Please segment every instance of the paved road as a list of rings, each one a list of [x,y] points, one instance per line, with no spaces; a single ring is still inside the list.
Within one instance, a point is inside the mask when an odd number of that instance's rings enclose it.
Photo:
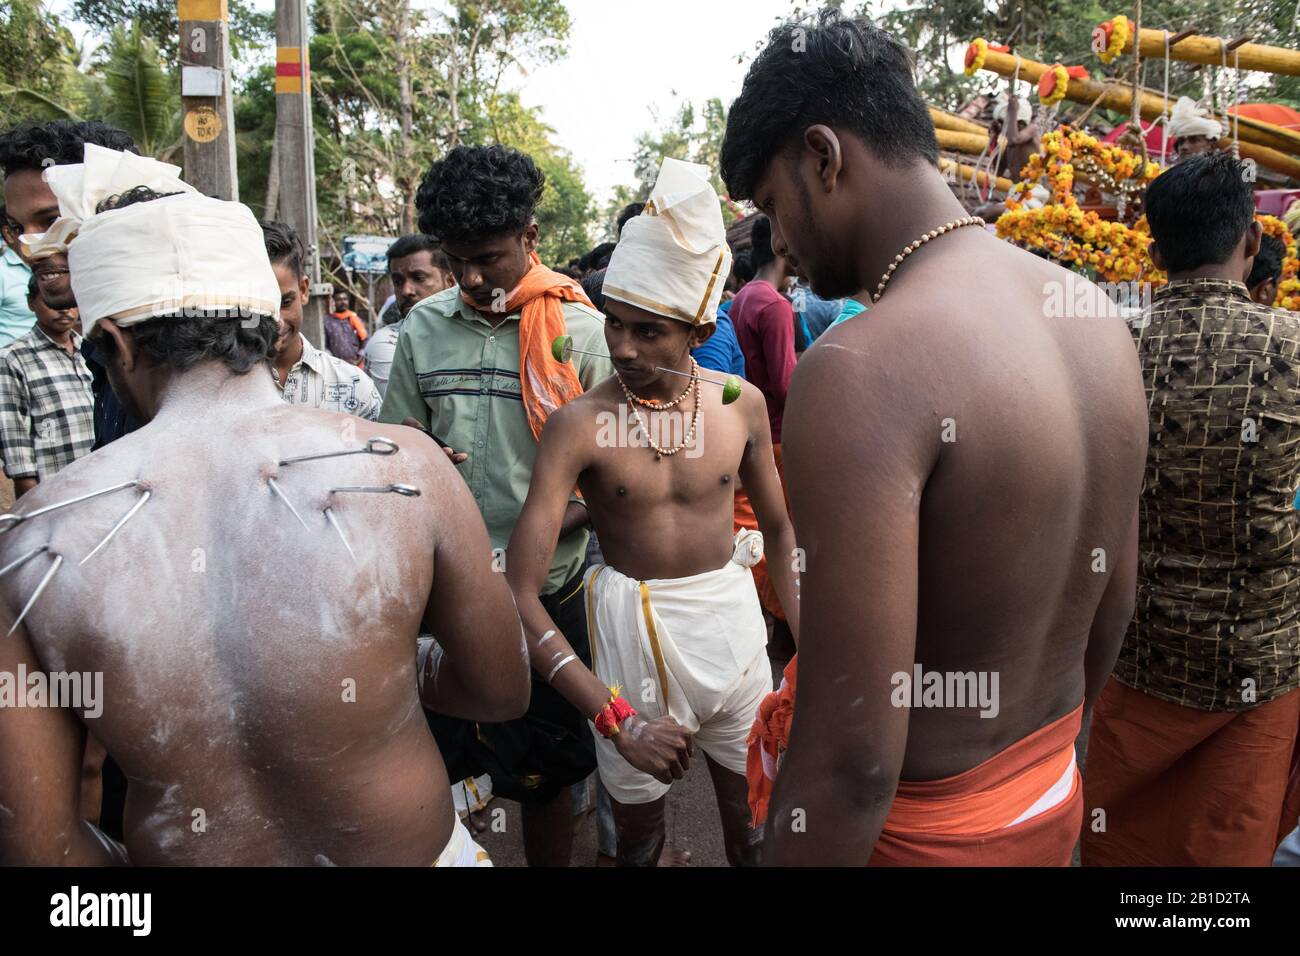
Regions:
[[[669,793],[666,815],[666,830],[669,844],[692,852],[691,866],[727,866],[714,792],[706,764],[698,750],[699,759],[694,760],[685,778],[677,783]],[[490,815],[497,807],[505,809],[504,832],[486,832],[476,838],[490,854],[495,866],[525,866],[518,805],[510,801],[494,799],[487,810]],[[597,858],[597,842],[595,816],[593,812],[578,823],[572,860],[574,866],[594,866]]]

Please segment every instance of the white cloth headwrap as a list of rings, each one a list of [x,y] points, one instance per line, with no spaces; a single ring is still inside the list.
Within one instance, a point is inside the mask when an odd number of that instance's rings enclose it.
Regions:
[[[608,265],[602,290],[603,296],[694,325],[713,323],[732,261],[718,200],[706,166],[665,157],[661,164],[658,178],[643,212],[627,222]]]
[[[60,217],[43,236],[22,236],[34,259],[66,250],[72,289],[86,335],[100,319],[108,317],[124,327],[164,315],[241,318],[253,313],[278,317],[280,291],[265,250],[261,227],[246,205],[205,197],[179,178],[180,168],[150,159],[86,144],[85,163],[50,167],[44,175],[60,204]],[[139,186],[174,195],[96,214],[95,207],[105,199]]]
[[[1168,123],[1168,135],[1172,141],[1185,136],[1201,135],[1213,140],[1222,136],[1222,125],[1192,100],[1185,96],[1178,99],[1171,113]]]
[[[1017,95],[1018,111],[1018,122],[1032,123],[1033,115],[1030,101],[1025,95]],[[1000,93],[996,99],[992,117],[996,121],[1004,122],[1007,114],[1008,100],[1006,93]]]

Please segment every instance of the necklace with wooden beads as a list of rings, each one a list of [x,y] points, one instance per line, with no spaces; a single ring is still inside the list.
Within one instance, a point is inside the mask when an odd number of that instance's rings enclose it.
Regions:
[[[661,403],[654,400],[648,400],[635,396],[618,375],[619,382],[630,405],[637,425],[646,436],[647,441],[656,454],[656,462],[667,456],[671,457],[692,444],[696,433],[701,413],[701,405],[699,397],[699,385],[698,366],[692,357],[692,381],[678,398],[668,403]],[[672,408],[684,400],[686,396],[693,392],[695,404],[690,427],[681,444],[667,449],[660,447],[654,440],[647,422],[643,418],[638,406],[642,405],[656,411],[662,411]]]
[[[946,233],[962,227],[974,225],[985,226],[985,222],[980,216],[969,216],[951,221],[925,234],[905,247],[901,253],[895,256],[893,261],[883,275],[876,290],[872,295],[873,304],[879,300],[898,266],[912,253],[926,243]]]

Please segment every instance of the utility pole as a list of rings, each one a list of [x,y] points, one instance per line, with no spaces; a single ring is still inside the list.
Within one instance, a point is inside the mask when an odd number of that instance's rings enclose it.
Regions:
[[[204,194],[225,200],[238,200],[238,183],[235,154],[233,110],[231,83],[227,0],[178,0],[177,7],[180,24],[179,50],[182,78],[182,108],[184,135],[183,163],[186,180]]]
[[[332,292],[332,287],[321,282],[320,253],[318,234],[309,67],[309,30],[305,0],[276,0],[276,155],[279,166],[279,217],[297,231],[307,253],[305,266],[311,285],[309,301],[304,308],[303,333],[316,347],[323,347],[323,319],[325,300]]]

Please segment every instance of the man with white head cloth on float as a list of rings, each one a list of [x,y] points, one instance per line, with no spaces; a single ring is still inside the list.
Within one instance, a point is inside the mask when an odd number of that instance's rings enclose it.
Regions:
[[[1014,180],[1020,179],[1020,171],[1028,162],[1030,155],[1041,150],[1041,131],[1033,119],[1032,107],[1028,98],[1013,91],[1017,83],[1013,80],[1008,83],[1008,91],[998,96],[995,102],[990,135],[993,142],[1000,150],[995,174]]]
[[[772,688],[763,617],[749,568],[761,557],[766,538],[770,570],[796,636],[798,626],[795,544],[776,470],[764,397],[753,385],[702,373],[689,352],[709,337],[730,263],[718,198],[704,166],[665,159],[644,212],[626,223],[605,277],[605,340],[616,373],[552,414],[543,432],[528,498],[511,536],[506,571],[524,622],[534,670],[593,722],[601,780],[614,800],[621,865],[655,865],[664,844],[664,800],[672,782],[684,776],[697,743],[705,755],[718,797],[728,858],[733,865],[752,862],[754,841],[746,799],[746,742],[760,701]],[[607,563],[589,570],[585,584],[593,669],[583,666],[538,600],[567,502],[575,486],[582,492]],[[733,533],[733,500],[738,478],[749,494],[762,532]],[[554,349],[558,361],[568,361],[563,338]]]
[[[204,197],[179,180],[176,167],[87,145],[84,163],[47,172],[62,215],[48,233],[24,241],[65,247],[84,331],[98,343],[115,390],[148,424],[69,466],[24,497],[15,514],[0,516],[0,635],[0,672],[98,675],[103,681],[51,706],[0,709],[0,864],[341,864],[474,865],[485,858],[456,819],[443,766],[419,703],[474,719],[501,720],[523,712],[528,692],[526,655],[508,587],[490,569],[490,544],[472,499],[442,452],[416,430],[283,403],[268,365],[277,331],[279,293],[257,222],[246,206]],[[80,756],[89,727],[129,778],[123,847],[77,818]],[[439,638],[418,656],[415,638],[424,623]]]
[[[1205,109],[1185,95],[1177,100],[1168,120],[1168,136],[1178,161],[1211,152],[1218,148],[1218,141],[1223,131],[1222,125]]]

